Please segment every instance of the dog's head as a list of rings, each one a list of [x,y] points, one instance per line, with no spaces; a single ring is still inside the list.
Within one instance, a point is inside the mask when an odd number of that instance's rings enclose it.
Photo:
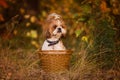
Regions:
[[[57,38],[61,38],[59,37],[65,36],[66,32],[67,32],[65,24],[61,16],[55,13],[53,13],[49,15],[48,16],[45,24],[46,26],[45,25],[46,29],[46,38],[51,38],[52,37]]]

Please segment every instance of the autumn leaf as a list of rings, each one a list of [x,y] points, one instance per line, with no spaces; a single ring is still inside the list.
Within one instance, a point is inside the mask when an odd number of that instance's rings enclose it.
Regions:
[[[88,37],[86,36],[84,36],[80,39],[83,41],[88,42]]]
[[[31,23],[34,23],[36,21],[36,17],[34,16],[33,15],[30,19]]]
[[[75,32],[77,38],[81,33],[81,30],[77,30]]]
[[[39,48],[39,44],[35,41],[33,40],[32,39],[31,44],[37,48]]]
[[[14,30],[13,33],[15,35],[17,35],[18,31],[16,30]]]
[[[5,8],[9,7],[8,6],[5,0],[0,0],[0,6],[1,6]]]
[[[79,29],[75,31],[76,37],[79,37],[82,32],[83,32],[83,28],[81,29]]]
[[[20,13],[23,14],[25,13],[25,9],[24,8],[20,8]]]
[[[1,13],[0,16],[0,21],[4,21],[3,15]]]
[[[27,37],[36,38],[38,37],[37,31],[35,30],[31,30],[31,31],[26,33],[26,35]]]
[[[107,5],[105,1],[101,1],[100,8],[103,13],[109,12],[110,10],[107,6]]]
[[[119,15],[120,14],[118,9],[116,8],[114,8],[112,12],[114,13],[112,14]]]

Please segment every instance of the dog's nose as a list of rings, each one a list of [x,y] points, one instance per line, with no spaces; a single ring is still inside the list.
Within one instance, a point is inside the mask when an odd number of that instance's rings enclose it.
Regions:
[[[58,28],[58,32],[61,32],[61,28]]]

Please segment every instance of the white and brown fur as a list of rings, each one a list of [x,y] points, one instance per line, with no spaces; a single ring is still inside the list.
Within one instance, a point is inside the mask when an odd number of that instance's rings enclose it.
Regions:
[[[45,23],[43,27],[45,27],[44,31],[46,36],[46,39],[43,44],[42,49],[43,50],[65,50],[66,49],[64,45],[63,44],[62,40],[61,39],[62,36],[65,36],[67,31],[66,28],[65,24],[61,16],[55,13],[51,13],[53,14],[48,15],[47,20],[46,19]]]

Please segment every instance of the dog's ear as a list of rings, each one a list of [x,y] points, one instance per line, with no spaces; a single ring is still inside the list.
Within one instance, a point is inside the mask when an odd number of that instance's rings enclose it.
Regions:
[[[48,29],[45,33],[46,37],[46,38],[50,38],[51,36],[50,32],[49,31]]]

